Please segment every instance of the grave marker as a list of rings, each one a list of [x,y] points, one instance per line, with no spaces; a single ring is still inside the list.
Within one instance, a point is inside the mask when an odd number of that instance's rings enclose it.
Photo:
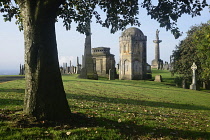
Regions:
[[[195,70],[197,70],[197,67],[195,63],[193,61],[193,66],[192,64],[191,68],[193,72],[192,80],[192,84],[190,85],[190,89],[195,90],[196,90],[196,77]]]

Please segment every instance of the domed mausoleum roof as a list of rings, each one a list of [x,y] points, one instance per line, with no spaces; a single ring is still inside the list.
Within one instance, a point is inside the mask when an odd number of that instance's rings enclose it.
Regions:
[[[127,29],[122,33],[122,36],[144,36],[143,32],[139,29],[135,27],[131,27]]]

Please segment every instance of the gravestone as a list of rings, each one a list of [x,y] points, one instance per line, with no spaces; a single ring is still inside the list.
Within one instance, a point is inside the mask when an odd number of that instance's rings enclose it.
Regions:
[[[74,67],[75,66],[71,65],[70,70],[70,74],[74,74]]]
[[[109,80],[115,80],[115,70],[113,69],[109,69]]]
[[[154,81],[158,82],[162,82],[162,76],[161,75],[157,75],[156,74],[155,79]]]
[[[182,88],[186,89],[186,80],[184,78],[182,81]]]
[[[67,63],[63,63],[63,72],[61,73],[66,74],[68,73],[68,70]]]
[[[192,84],[190,85],[190,89],[195,90],[196,90],[196,76],[195,71],[197,68],[196,64],[193,62],[193,66],[192,64],[191,68],[193,72],[192,80]]]
[[[19,75],[25,75],[25,65],[21,65],[20,63],[20,70]]]

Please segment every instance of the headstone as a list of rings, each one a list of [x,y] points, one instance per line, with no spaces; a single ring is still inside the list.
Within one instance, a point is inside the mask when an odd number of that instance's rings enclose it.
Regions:
[[[115,73],[114,69],[109,69],[109,80],[115,80]]]
[[[71,65],[70,70],[70,74],[74,74],[74,67],[75,66]]]
[[[63,74],[69,73],[67,71],[67,63],[63,63]]]
[[[20,63],[20,70],[19,75],[25,75],[25,65],[21,65]]]
[[[186,80],[184,78],[182,81],[182,88],[186,89]]]
[[[72,70],[71,69],[72,65],[71,64],[71,60],[70,60],[69,73],[72,74]]]
[[[190,85],[190,89],[195,90],[196,90],[196,76],[195,71],[197,68],[196,64],[193,62],[193,66],[192,64],[191,68],[193,72],[192,80],[192,84]]]
[[[161,75],[157,75],[156,74],[155,79],[154,81],[158,82],[162,82],[162,76]]]
[[[19,75],[22,75],[22,69],[21,68],[22,68],[20,63],[20,69]]]

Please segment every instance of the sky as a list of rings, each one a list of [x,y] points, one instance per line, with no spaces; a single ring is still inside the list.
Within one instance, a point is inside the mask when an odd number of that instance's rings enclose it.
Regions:
[[[179,39],[175,39],[171,32],[159,27],[159,23],[146,14],[146,9],[140,8],[139,17],[138,15],[141,25],[142,26],[138,27],[144,34],[147,38],[147,61],[150,65],[155,56],[155,45],[152,40],[155,40],[156,29],[160,30],[159,37],[162,41],[160,44],[160,59],[169,62],[172,52],[182,39],[183,40],[186,36],[186,32],[194,25],[198,25],[201,23],[205,23],[210,19],[210,15],[208,7],[202,11],[200,16],[192,18],[190,15],[184,15],[180,18],[178,20],[177,24],[180,30],[183,34]],[[0,14],[0,75],[13,74],[18,74],[20,64],[24,64],[24,47],[23,30],[21,33],[18,28],[18,27],[15,23],[15,19],[11,22],[4,22],[3,18]],[[74,22],[70,31],[66,31],[62,24],[62,20],[58,19],[60,20],[56,23],[56,33],[58,52],[60,67],[64,62],[69,63],[71,59],[72,64],[76,66],[76,59],[78,55],[80,61],[81,62],[82,55],[84,54],[84,49],[85,35],[81,34],[76,31],[76,25]],[[114,34],[111,34],[109,29],[101,27],[101,25],[95,23],[91,23],[92,41],[92,48],[99,47],[109,47],[111,54],[115,55],[116,64],[119,60],[119,38],[122,32],[123,31],[119,31]],[[132,26],[127,26],[128,28]]]

